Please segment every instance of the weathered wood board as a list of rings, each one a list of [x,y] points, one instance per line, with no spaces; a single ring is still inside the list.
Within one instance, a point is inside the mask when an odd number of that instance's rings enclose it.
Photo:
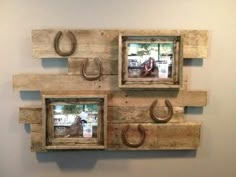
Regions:
[[[169,150],[175,150],[182,149],[180,150],[187,149],[185,150],[193,149],[197,149],[199,145],[200,139],[200,132],[201,122],[182,122],[184,123],[179,123],[157,124],[141,124],[144,128],[146,133],[146,137],[144,141],[144,144],[139,147],[135,148],[129,147],[123,143],[121,136],[122,136],[122,128],[128,124],[108,124],[108,149],[111,150]],[[128,141],[135,143],[139,141],[140,136],[137,130],[137,124],[133,123],[130,128],[128,132]]]
[[[183,49],[183,58],[207,58],[208,48],[208,31],[204,30],[83,30],[79,30],[75,29],[69,31],[72,31],[76,38],[78,46],[75,52],[72,56],[75,57],[84,57],[95,58],[97,57],[105,59],[118,59],[118,39],[119,33],[130,35],[140,34],[147,35],[183,35],[184,40]],[[63,29],[48,29],[43,30],[32,30],[32,52],[34,58],[62,58],[56,54],[54,50],[54,38],[58,31],[68,31]],[[66,51],[70,49],[70,43],[67,37],[62,38],[60,48]]]
[[[151,118],[150,116],[149,107],[141,106],[113,106],[112,107],[108,107],[108,122],[111,123],[155,123]],[[184,122],[184,108],[182,107],[173,107],[173,116],[169,122]],[[158,114],[158,115],[163,116],[167,114],[167,107],[156,107],[154,111],[159,113]]]
[[[68,57],[68,74],[71,75],[81,75],[82,65],[86,58],[74,58],[70,57],[69,59]],[[102,72],[103,75],[118,75],[118,60],[112,60],[104,59],[100,59],[102,64],[103,71]],[[87,74],[89,74],[94,75],[98,73],[98,68],[95,64],[93,60],[90,57],[89,62],[87,69]]]
[[[147,106],[151,105],[154,100],[157,99],[161,103],[159,104],[164,106],[164,101],[165,99],[169,99],[172,105],[175,106],[185,107],[186,106],[194,106],[198,107],[201,106],[205,106],[207,103],[207,92],[205,91],[151,91],[134,91],[136,92],[130,91],[100,91],[102,92],[96,91],[70,91],[66,92],[62,90],[61,92],[59,91],[52,90],[46,92],[52,94],[68,94],[66,95],[73,94],[83,93],[86,94],[106,93],[109,95],[108,98],[108,106],[121,106],[119,105],[128,106]]]
[[[149,107],[129,106],[109,106],[108,109],[108,119],[107,121],[111,123],[156,123],[150,118],[149,111]],[[25,121],[20,121],[20,123],[26,123],[33,124],[38,125],[36,124],[41,124],[42,120],[42,108],[40,107],[20,107],[19,112],[19,119]],[[174,111],[173,116],[170,122],[184,122],[184,111],[183,107],[174,107],[173,109]],[[160,115],[165,115],[167,111],[167,107],[159,107],[155,108],[156,113],[157,111]]]
[[[64,90],[82,90],[99,91],[103,91],[112,92],[108,90],[114,90],[111,95],[113,99],[108,103],[110,104],[119,102],[118,104],[124,103],[128,106],[130,103],[146,105],[149,101],[150,105],[154,98],[163,99],[171,99],[172,104],[175,106],[205,106],[207,102],[207,92],[203,91],[188,91],[180,90],[162,91],[164,90],[150,91],[143,90],[135,91],[128,91],[120,90],[117,86],[117,76],[103,76],[101,80],[91,82],[86,80],[79,76],[73,75],[66,75],[44,74],[21,74],[13,76],[13,88],[17,90],[26,91],[34,91],[53,90],[51,91],[59,90],[63,91]]]
[[[42,122],[42,108],[40,107],[20,107],[19,110],[19,123],[23,123],[36,124],[41,124]]]
[[[34,152],[38,152],[45,151],[42,148],[42,140],[43,142],[42,135],[42,124],[36,124],[32,123],[34,124],[30,124],[31,132],[30,131],[31,147],[31,151]],[[34,119],[32,115],[31,119]],[[38,113],[38,110],[35,111]]]

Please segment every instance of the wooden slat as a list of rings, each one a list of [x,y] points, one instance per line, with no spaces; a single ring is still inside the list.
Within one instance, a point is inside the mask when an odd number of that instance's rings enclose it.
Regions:
[[[101,59],[102,66],[103,70],[102,69],[102,74],[107,75],[117,75],[118,73],[118,67],[117,69],[118,64],[118,60],[105,59]],[[79,75],[81,74],[82,66],[83,63],[86,58],[68,58],[68,74],[72,75],[77,74],[75,75]],[[87,74],[96,74],[98,73],[98,69],[96,65],[93,60],[94,59],[90,59],[89,62],[87,69]]]
[[[183,91],[150,91],[144,90],[134,91],[130,90],[110,91],[87,91],[83,90],[79,91],[80,90],[74,91],[68,91],[62,90],[60,91],[52,90],[50,91],[44,91],[40,92],[43,94],[50,95],[70,95],[85,94],[83,95],[91,94],[95,95],[100,94],[108,94],[108,106],[118,106],[116,107],[125,106],[150,106],[155,99],[158,99],[160,106],[165,106],[164,101],[165,99],[169,99],[171,103],[174,107],[178,106],[182,107],[189,106],[205,106],[207,103],[207,92],[205,91],[187,91],[181,90]]]
[[[42,125],[40,124],[30,124],[31,130],[30,134],[31,142],[31,151],[34,152],[38,152],[45,151],[42,148]],[[37,112],[39,111],[33,110],[36,111],[35,114],[36,112],[39,113]]]
[[[66,75],[46,74],[21,74],[17,75],[13,75],[13,88],[19,90],[31,91],[42,90],[79,90],[83,89],[90,90],[117,90],[119,89],[117,85],[117,76],[113,76],[103,75],[99,80],[95,81],[89,81],[85,80],[82,76],[74,75]]]
[[[75,34],[77,41],[78,45],[73,57],[95,57],[117,59],[118,57],[118,37],[120,32],[126,35],[179,35],[183,35],[184,39],[184,49],[183,58],[206,58],[208,50],[208,31],[204,30],[70,30]],[[56,34],[60,29],[48,29],[43,30],[32,30],[32,42],[33,58],[62,58],[55,53],[53,45],[54,38]],[[60,44],[61,49],[67,51],[70,47],[70,43],[67,37],[64,37]],[[65,29],[61,31],[66,31]]]
[[[197,149],[199,145],[200,139],[200,131],[201,123],[195,122],[185,122],[183,123],[179,123],[157,124],[142,124],[145,130],[146,134],[146,138],[143,145],[137,148],[132,148],[125,145],[122,140],[121,137],[122,128],[128,124],[108,124],[108,149],[111,150],[170,150]],[[135,143],[139,141],[140,137],[139,133],[137,131],[137,124],[131,124],[127,134],[128,136],[128,142]]]
[[[125,105],[130,106],[138,104],[146,107],[147,103],[151,104],[155,98],[162,99],[170,99],[174,106],[205,106],[207,102],[207,92],[203,91],[199,91],[169,90],[163,91],[159,90],[155,91],[139,90],[133,91],[135,90],[130,91],[120,90],[117,86],[117,76],[108,75],[104,75],[100,80],[96,81],[87,81],[80,76],[75,75],[71,75],[35,74],[20,74],[13,76],[13,88],[17,90],[27,91],[31,91],[52,90],[53,92],[56,90],[88,90],[92,91],[107,90],[112,90],[112,97],[113,99],[109,101],[109,105]]]
[[[184,58],[207,58],[208,56],[208,31],[206,30],[182,30],[181,33],[183,35],[184,41],[183,48]]]
[[[19,110],[19,123],[26,123],[33,124],[37,124],[41,123],[42,119],[41,108],[37,107],[20,107]]]
[[[154,121],[150,118],[149,113],[149,107],[126,106],[125,106],[109,106],[108,109],[108,114],[107,118],[109,123],[153,123]],[[174,107],[174,114],[170,122],[183,122],[184,120],[184,111],[183,107]],[[34,118],[34,116],[38,116],[38,117],[42,115],[41,110],[42,112],[42,108],[38,107],[36,110],[36,108],[32,109],[31,107],[24,107],[24,111],[26,114],[31,113],[32,117],[28,117],[29,123],[30,121],[31,123]],[[43,129],[42,128],[41,124],[31,124],[31,131],[39,130],[37,128]],[[160,108],[158,113],[161,115],[166,113],[166,107],[162,107]],[[157,111],[158,107],[154,110]]]
[[[182,106],[180,107],[189,106],[205,106],[207,103],[207,92],[205,91],[121,91],[119,92],[112,92],[109,101],[109,106],[121,106],[119,105],[126,106],[144,106],[151,105],[154,100],[158,99],[160,106],[164,106],[164,101],[165,99],[169,99],[172,105],[175,106]]]
[[[58,146],[46,146],[45,148],[48,150],[103,150],[106,148],[102,145],[92,144],[86,145],[88,144],[82,144],[78,145],[68,145],[60,146],[62,145]]]
[[[121,107],[116,106],[114,107],[108,107],[108,122],[111,123],[154,123],[154,121],[150,116],[149,107],[131,106],[119,106]],[[174,107],[174,112],[173,116],[169,122],[183,122],[184,120],[184,111],[183,107]],[[158,112],[158,115],[163,116],[167,114],[167,108],[165,107],[156,107],[154,112]]]
[[[118,49],[118,40],[117,42],[119,32],[115,30],[71,30],[76,37],[77,43],[77,48],[75,52],[72,56],[77,57],[86,57],[93,58],[97,57],[102,58],[108,58],[117,59]],[[51,29],[47,30],[32,30],[32,42],[33,58],[62,58],[55,53],[53,44],[55,36],[60,29],[55,30]],[[60,46],[61,50],[67,51],[70,47],[70,43],[67,37],[64,37],[61,41]],[[61,30],[65,32],[67,30]]]

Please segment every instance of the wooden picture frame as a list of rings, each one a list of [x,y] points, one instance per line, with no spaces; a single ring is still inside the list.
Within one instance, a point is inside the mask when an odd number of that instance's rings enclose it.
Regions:
[[[42,139],[42,143],[43,149],[49,150],[62,149],[104,149],[106,148],[107,130],[106,131],[107,123],[107,95],[83,95],[77,94],[75,95],[42,95],[42,115],[43,113],[42,126],[43,134]]]
[[[160,35],[156,34],[150,35],[126,35],[119,34],[119,67],[118,71],[119,75],[119,79],[118,83],[120,88],[141,89],[151,89],[155,88],[164,89],[179,89],[182,84],[182,70],[183,60],[182,55],[183,51],[183,44],[181,35]]]

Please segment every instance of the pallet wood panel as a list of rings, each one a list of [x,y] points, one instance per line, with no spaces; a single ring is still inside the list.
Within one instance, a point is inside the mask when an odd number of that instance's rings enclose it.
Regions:
[[[185,149],[188,150],[193,149],[197,149],[199,145],[200,141],[200,131],[201,123],[197,122],[185,122],[183,123],[179,123],[157,124],[142,124],[146,132],[146,139],[144,140],[144,144],[139,147],[135,148],[129,147],[124,144],[121,138],[121,129],[128,124],[108,124],[108,149],[111,150],[181,150]],[[139,141],[140,137],[139,133],[137,131],[137,124],[132,124],[128,132],[128,141],[134,143]]]
[[[78,45],[73,57],[87,57],[96,58],[94,57],[106,58],[117,59],[118,55],[118,38],[120,31],[122,34],[133,35],[137,34],[146,35],[183,35],[184,39],[184,49],[183,58],[206,58],[208,50],[208,32],[205,30],[75,30],[69,30],[72,31],[76,37]],[[34,58],[62,58],[55,53],[53,45],[54,38],[56,34],[60,29],[47,29],[43,30],[32,30],[32,52]],[[60,49],[67,51],[70,47],[70,43],[65,36],[61,42]],[[68,31],[62,29],[62,31]]]

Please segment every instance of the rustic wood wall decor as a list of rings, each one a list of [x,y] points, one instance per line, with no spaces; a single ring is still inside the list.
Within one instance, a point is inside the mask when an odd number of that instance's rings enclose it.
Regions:
[[[199,148],[201,122],[187,120],[184,116],[184,106],[201,107],[207,105],[207,91],[200,91],[188,90],[187,73],[182,61],[191,58],[207,58],[208,44],[208,32],[204,30],[75,30],[60,30],[51,29],[47,30],[32,30],[32,52],[34,58],[68,58],[68,73],[62,74],[18,74],[13,76],[13,88],[22,91],[40,91],[42,98],[42,105],[37,106],[19,107],[19,123],[30,124],[31,150],[35,152],[63,149],[94,149],[117,150],[168,150],[195,149]],[[143,84],[139,82],[129,85],[122,81],[122,66],[120,62],[122,58],[122,41],[128,40],[127,36],[138,36],[138,44],[144,35],[145,44],[139,49],[132,49],[148,55],[151,51],[142,50],[149,47],[153,40],[145,38],[158,36],[158,42],[160,37],[171,36],[177,37],[180,43],[179,48],[180,54],[177,62],[173,58],[173,63],[177,63],[177,69],[172,71],[180,73],[177,81],[171,84],[149,81]],[[152,46],[154,54],[161,54],[166,45],[168,51],[172,51],[172,54],[167,52],[160,56],[166,56],[170,59],[177,51],[167,47],[173,44],[163,45],[162,41]],[[126,61],[126,69],[137,53],[132,54],[126,48],[125,57],[130,56],[130,61]],[[91,114],[89,119],[93,119],[95,127],[91,128],[92,121],[87,119],[82,120],[83,115]],[[70,131],[76,123],[80,126],[75,128],[75,138]],[[69,113],[64,110],[73,107],[79,108]],[[64,125],[57,122],[69,118]],[[74,118],[83,111],[85,112],[78,118]],[[138,67],[145,61],[140,59]],[[171,78],[176,75],[170,73]],[[101,115],[96,119],[97,114]]]

